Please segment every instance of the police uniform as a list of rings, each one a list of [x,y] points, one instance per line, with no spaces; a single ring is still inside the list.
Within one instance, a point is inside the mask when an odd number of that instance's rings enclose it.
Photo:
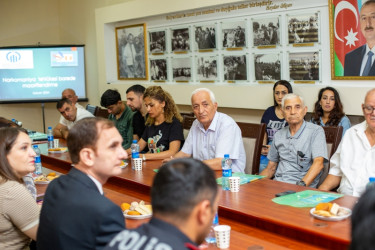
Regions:
[[[124,230],[117,234],[106,247],[105,250],[136,249],[142,250],[143,249],[148,249],[150,250],[155,249],[170,250],[174,249],[183,250],[183,249],[198,250],[199,248],[184,234],[180,230],[174,226],[156,218],[152,218],[149,223],[142,225],[136,229],[130,230]]]

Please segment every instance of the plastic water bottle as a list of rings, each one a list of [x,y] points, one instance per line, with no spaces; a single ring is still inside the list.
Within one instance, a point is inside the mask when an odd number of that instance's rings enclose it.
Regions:
[[[137,144],[137,140],[133,140],[131,146],[131,153],[132,159],[139,158],[139,145]],[[136,169],[134,167],[134,164],[132,164],[132,169]]]
[[[22,122],[17,120],[13,118],[12,120],[11,118],[11,121],[20,127],[22,127]]]
[[[268,161],[269,161],[266,155],[261,155],[260,160],[259,173],[263,171],[267,166],[268,165]]]
[[[48,142],[48,149],[53,149],[54,147],[54,138],[52,128],[50,125],[48,128],[47,134]]]
[[[35,165],[35,174],[39,175],[42,174],[42,169],[41,158],[40,154],[41,154],[40,148],[39,150],[38,145],[33,145],[33,148],[36,154],[34,163]]]
[[[228,157],[230,157],[229,154],[225,154],[223,159],[222,160],[222,189],[225,190],[230,190],[229,181],[229,177],[233,176],[232,175],[232,160]]]
[[[208,243],[216,243],[216,239],[214,229],[215,226],[219,225],[218,213],[216,213],[214,218],[213,221],[209,234],[206,236],[205,241]]]
[[[369,177],[369,181],[366,186],[366,190],[375,188],[375,177]]]

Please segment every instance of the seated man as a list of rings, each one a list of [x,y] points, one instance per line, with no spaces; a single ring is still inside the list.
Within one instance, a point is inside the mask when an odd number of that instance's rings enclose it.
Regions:
[[[81,108],[77,108],[69,99],[65,98],[57,102],[57,106],[56,104],[57,109],[61,114],[62,115],[59,122],[55,127],[53,130],[54,137],[60,137],[65,139],[68,137],[69,131],[77,121],[87,117],[94,117],[91,113],[86,110]]]
[[[135,230],[124,230],[114,237],[105,249],[109,250],[114,249],[197,249],[196,244],[201,244],[204,240],[209,231],[218,206],[218,189],[213,171],[208,166],[197,160],[191,159],[178,159],[169,162],[162,166],[156,175],[151,190],[151,200],[153,212],[153,216],[151,220],[148,224],[144,224]]]
[[[214,95],[211,90],[204,88],[194,90],[191,99],[193,111],[197,119],[193,123],[183,147],[174,157],[176,158],[193,156],[193,158],[201,160],[215,170],[221,170],[221,161],[224,157],[224,154],[229,154],[232,161],[232,172],[244,172],[246,161],[246,157],[242,137],[241,130],[233,119],[225,114],[217,112],[217,103]]]
[[[137,140],[138,141],[142,136],[145,129],[145,123],[147,115],[147,110],[145,105],[143,101],[143,96],[145,91],[145,87],[142,86],[137,84],[132,86],[128,88],[126,92],[127,100],[127,106],[131,108],[132,111],[137,111],[134,113],[132,127],[133,125],[133,139]]]
[[[70,131],[67,141],[69,152],[73,166],[68,174],[62,176],[50,183],[46,192],[40,216],[40,224],[37,236],[37,249],[41,250],[77,249],[101,249],[119,232],[125,228],[123,214],[120,207],[116,205],[104,196],[102,187],[110,177],[118,175],[122,172],[121,165],[123,159],[127,158],[127,154],[121,145],[123,139],[111,121],[101,118],[86,118],[78,122]]]
[[[68,88],[66,89],[62,92],[62,97],[61,99],[67,98],[68,99],[78,108],[86,109],[84,107],[80,105],[77,101],[78,101],[78,97],[73,89]]]
[[[123,139],[122,145],[124,149],[130,148],[133,138],[133,127],[132,125],[133,113],[129,107],[122,102],[120,93],[116,90],[109,89],[105,91],[101,97],[101,106],[107,108],[109,115],[108,119],[114,122],[116,127],[120,133]]]
[[[317,125],[303,121],[308,108],[304,105],[303,99],[299,96],[294,94],[286,94],[282,101],[282,109],[285,119],[289,125],[281,129],[274,135],[274,139],[269,151],[268,156],[269,162],[266,168],[260,174],[272,179],[273,175],[275,180],[305,186],[316,187],[319,181],[324,162],[327,161],[327,149],[325,136],[323,128]]]
[[[330,170],[328,175],[324,182],[320,185],[319,189],[326,191],[332,190],[339,185],[338,192],[349,195],[359,196],[364,192],[366,184],[369,182],[369,177],[375,177],[375,152],[374,148],[375,144],[375,116],[374,112],[375,104],[375,89],[372,89],[367,93],[362,107],[365,121],[348,129],[337,150],[330,160]]]

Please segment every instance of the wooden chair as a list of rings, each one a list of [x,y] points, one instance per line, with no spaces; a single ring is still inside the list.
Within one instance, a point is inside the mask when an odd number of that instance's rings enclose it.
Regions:
[[[87,104],[86,107],[87,112],[88,111],[95,116],[95,114],[97,111],[98,107],[93,105]]]
[[[182,122],[183,130],[184,138],[186,139],[190,129],[193,123],[196,118],[193,116],[185,116],[187,115],[183,116],[183,124]]]
[[[266,128],[266,124],[259,124],[249,123],[237,122],[237,123],[241,130],[245,149],[246,157],[246,162],[245,173],[250,174],[257,174],[259,171],[260,159],[262,146]]]
[[[100,107],[97,107],[97,110],[95,114],[93,114],[97,117],[107,118],[105,119],[107,119],[109,115],[108,111],[106,110],[108,109],[104,109]]]
[[[328,127],[323,127],[325,134],[327,146],[328,155],[328,159],[330,159],[332,155],[336,152],[338,146],[341,141],[343,132],[343,128],[342,126],[334,127],[326,126]],[[330,167],[329,162],[328,162],[324,164],[324,166],[323,171],[319,181],[318,186],[324,181],[328,174]]]

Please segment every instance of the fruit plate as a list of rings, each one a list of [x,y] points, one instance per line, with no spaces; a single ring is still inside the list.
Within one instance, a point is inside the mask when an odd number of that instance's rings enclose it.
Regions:
[[[314,217],[318,219],[324,220],[327,221],[338,221],[343,220],[351,216],[352,212],[349,208],[341,207],[343,209],[348,212],[346,215],[340,216],[332,216],[328,217],[319,215],[314,213],[315,209],[316,208],[312,208],[310,211],[310,214]]]
[[[130,219],[134,219],[139,220],[148,218],[152,217],[152,214],[144,215],[128,215],[124,213],[125,218]]]

